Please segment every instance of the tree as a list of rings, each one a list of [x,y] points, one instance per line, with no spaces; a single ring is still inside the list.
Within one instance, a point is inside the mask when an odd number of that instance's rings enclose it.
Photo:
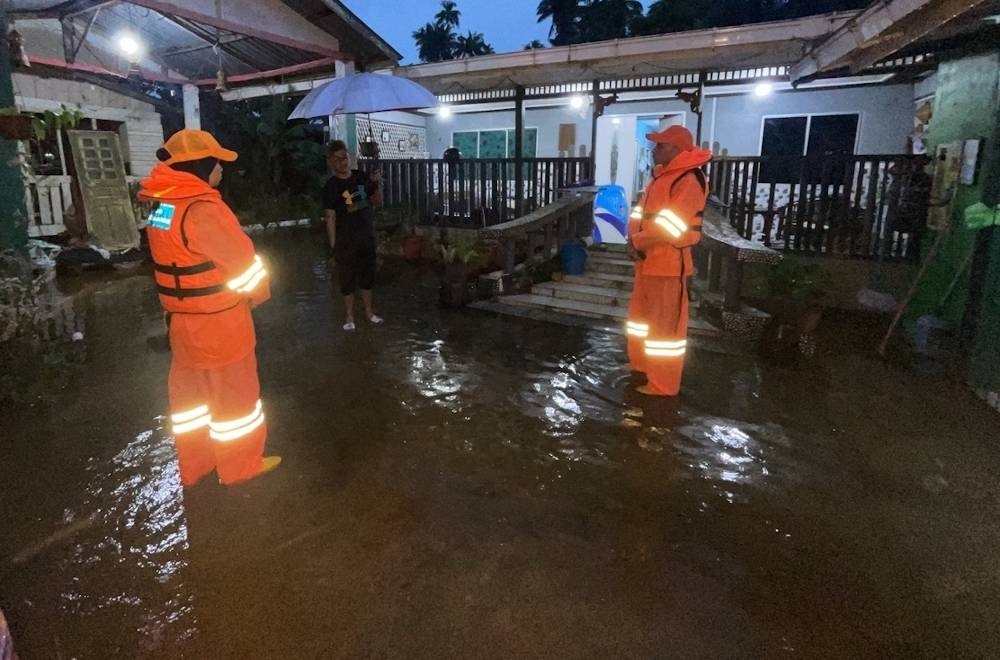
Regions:
[[[469,31],[466,36],[456,36],[455,30],[458,28],[461,14],[455,2],[444,0],[441,4],[441,8],[435,16],[434,22],[429,22],[412,33],[418,49],[419,58],[423,62],[435,62],[487,54],[495,52],[482,33]]]
[[[449,26],[436,23],[428,23],[412,34],[418,48],[419,59],[423,62],[435,62],[454,59],[454,51],[457,40],[455,34]]]
[[[541,41],[537,40],[533,40],[524,46],[524,50],[541,49],[545,48],[545,45]]]
[[[494,53],[493,47],[486,42],[482,33],[474,33],[470,30],[466,36],[459,36],[456,41],[456,45],[453,51],[457,57],[465,58]]]
[[[435,22],[439,25],[444,25],[453,28],[458,28],[461,13],[457,8],[456,2],[446,1],[441,2],[442,8],[435,16]]]
[[[581,42],[590,42],[621,38],[631,36],[631,27],[636,20],[642,17],[643,9],[642,3],[636,0],[592,0],[589,4],[581,8],[580,19],[580,32]]]
[[[870,4],[870,0],[684,0],[657,0],[649,6],[646,15],[635,19],[632,24],[632,35],[650,35],[716,27],[722,27],[796,18],[809,15],[860,9]]]
[[[543,22],[551,17],[552,23],[549,34],[552,45],[557,46],[579,43],[580,29],[579,30],[580,11],[579,0],[541,0],[537,9],[538,22]]]

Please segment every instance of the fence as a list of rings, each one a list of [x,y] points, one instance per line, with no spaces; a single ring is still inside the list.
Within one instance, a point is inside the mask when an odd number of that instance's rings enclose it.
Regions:
[[[523,202],[519,210],[516,201],[515,159],[466,159],[453,164],[441,159],[413,159],[362,161],[360,167],[380,167],[383,178],[383,200],[386,205],[407,205],[417,209],[423,222],[457,227],[482,228],[505,222],[553,202],[557,197],[558,189],[577,183],[590,180],[592,176],[590,160],[586,158],[525,158],[522,163],[524,185]]]
[[[862,258],[913,259],[917,252],[917,233],[925,220],[919,218],[921,209],[926,217],[926,196],[929,192],[929,177],[913,174],[914,156],[861,156],[716,158],[710,165],[711,190],[727,205],[726,212],[730,222],[744,238],[758,240],[767,245],[790,252]],[[925,202],[915,201],[923,193]]]

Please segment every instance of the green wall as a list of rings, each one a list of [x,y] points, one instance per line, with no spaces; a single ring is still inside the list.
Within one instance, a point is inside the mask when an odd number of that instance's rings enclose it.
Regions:
[[[977,233],[964,227],[963,210],[982,200],[984,179],[992,175],[984,166],[974,186],[959,185],[953,208],[952,230],[932,263],[909,309],[908,318],[911,324],[921,315],[933,314],[958,326],[970,320],[969,307],[978,311],[972,318],[974,326],[962,328],[963,351],[971,357],[970,378],[976,387],[1000,388],[1000,306],[996,299],[1000,289],[1000,241],[993,241],[992,247],[983,243],[990,240],[991,231]],[[928,132],[931,154],[939,144],[978,138],[988,141],[997,139],[998,90],[1000,86],[1000,52],[991,54],[968,56],[942,62],[939,67],[934,112]],[[942,297],[972,250],[978,247],[981,253],[975,268],[964,273],[947,301],[941,305]],[[923,242],[924,253],[928,250],[935,237],[932,232]],[[972,289],[976,296],[970,298],[970,283],[975,276],[981,285]]]

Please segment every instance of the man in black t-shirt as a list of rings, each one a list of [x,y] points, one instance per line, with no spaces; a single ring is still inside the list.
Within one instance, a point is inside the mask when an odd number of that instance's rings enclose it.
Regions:
[[[341,293],[344,297],[346,313],[345,331],[355,331],[353,311],[355,290],[360,289],[366,317],[372,324],[380,324],[384,320],[375,314],[372,304],[372,289],[375,273],[376,256],[373,209],[381,206],[380,182],[382,176],[378,170],[371,176],[359,170],[351,170],[349,154],[343,141],[335,140],[327,146],[327,160],[332,174],[324,186],[322,198],[328,241],[336,262]]]

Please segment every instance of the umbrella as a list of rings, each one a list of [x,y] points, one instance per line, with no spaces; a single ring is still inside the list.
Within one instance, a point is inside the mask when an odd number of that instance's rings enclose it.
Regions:
[[[360,73],[336,79],[312,90],[296,107],[288,119],[299,119],[325,116],[335,114],[349,114],[426,108],[438,106],[437,98],[422,86],[405,78],[382,74]]]

